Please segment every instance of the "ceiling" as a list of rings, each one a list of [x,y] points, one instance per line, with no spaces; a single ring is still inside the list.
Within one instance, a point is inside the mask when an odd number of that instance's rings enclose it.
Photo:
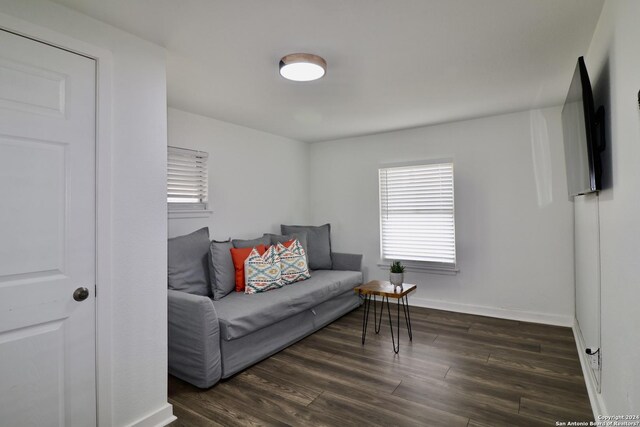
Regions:
[[[55,0],[62,4],[167,48],[168,104],[172,107],[303,141],[311,142],[381,132],[561,104],[567,92],[577,57],[586,53],[602,7],[602,0],[206,0]],[[306,52],[322,56],[328,63],[327,76],[315,82],[301,83],[287,81],[278,75],[278,60],[287,53]]]

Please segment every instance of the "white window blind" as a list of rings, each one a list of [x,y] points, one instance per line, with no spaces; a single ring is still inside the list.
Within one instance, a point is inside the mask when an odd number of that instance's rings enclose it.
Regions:
[[[455,267],[456,260],[455,237],[453,163],[440,163],[414,166],[391,167],[379,169],[380,214],[381,228],[381,259],[386,260],[401,260],[434,263],[447,268]]]
[[[167,192],[167,201],[169,206],[169,210],[190,209],[197,210],[206,210],[208,201],[208,174],[207,165],[208,153],[204,152],[174,147],[169,146],[168,151]]]

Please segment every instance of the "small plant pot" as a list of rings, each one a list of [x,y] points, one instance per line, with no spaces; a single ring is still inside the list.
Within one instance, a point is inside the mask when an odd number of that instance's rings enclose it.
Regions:
[[[402,287],[402,286],[404,279],[404,273],[390,273],[390,281],[392,285]]]

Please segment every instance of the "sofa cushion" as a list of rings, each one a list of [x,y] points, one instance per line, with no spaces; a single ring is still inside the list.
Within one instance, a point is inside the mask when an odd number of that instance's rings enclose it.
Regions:
[[[311,278],[273,291],[251,295],[247,295],[243,293],[233,293],[218,301],[213,302],[218,316],[221,333],[221,339],[230,340],[236,339],[313,307],[327,300],[350,290],[362,283],[362,272],[345,271],[319,270],[312,273]]]
[[[196,295],[206,296],[210,295],[210,283],[208,262],[209,244],[209,229],[205,227],[187,235],[172,238],[168,240],[168,288]]]
[[[271,245],[262,256],[259,254],[257,249],[253,248],[249,256],[245,261],[245,294],[253,294],[281,288],[284,284],[281,275],[281,265],[277,247]]]
[[[306,256],[301,244],[298,240],[295,240],[287,247],[281,243],[278,243],[276,249],[280,259],[281,269],[281,275],[283,284],[290,284],[310,278]]]
[[[245,240],[241,239],[233,239],[232,242],[234,248],[251,248],[256,247],[260,245],[269,246],[271,243],[270,238],[265,235],[258,238]]]
[[[332,269],[330,232],[330,224],[326,224],[321,226],[309,226],[287,225],[281,225],[281,232],[285,235],[295,233],[306,232],[307,236],[307,245],[306,249],[309,262],[309,268],[313,270],[324,269]]]
[[[235,270],[230,250],[233,246],[231,241],[221,242],[211,241],[209,251],[209,261],[210,285],[214,300],[218,300],[230,293],[235,289]]]

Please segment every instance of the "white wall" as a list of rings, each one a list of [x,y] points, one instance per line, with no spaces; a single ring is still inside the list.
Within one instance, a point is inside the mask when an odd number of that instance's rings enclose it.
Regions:
[[[574,197],[574,226],[575,296],[577,344],[579,354],[585,355],[586,348],[596,349],[601,347],[600,300],[601,289],[599,214],[598,193],[591,193]],[[597,389],[600,382],[601,370],[592,368],[588,364],[586,371],[585,379],[589,385],[594,380],[593,388]]]
[[[166,86],[164,50],[114,28],[50,2],[33,0],[3,0],[0,4],[1,12],[46,28],[111,52],[113,56],[112,107],[112,269],[111,273],[113,290],[111,392],[112,408],[99,408],[108,418],[105,425],[124,426],[141,420],[156,424],[171,417],[171,407],[167,405],[166,239],[167,235],[166,201]]]
[[[637,361],[640,350],[640,311],[638,307],[640,300],[640,128],[640,116],[637,97],[640,86],[640,56],[637,51],[640,44],[640,28],[637,21],[640,16],[640,3],[636,0],[607,0],[604,7],[586,58],[597,105],[604,104],[606,109],[607,146],[603,184],[605,188],[599,195],[600,214],[601,289],[602,389],[603,412],[611,414],[640,414],[640,366]]]
[[[211,215],[205,218],[173,218],[169,220],[169,237],[188,233],[205,226],[209,227],[211,238],[222,240],[228,238],[253,238],[268,232],[280,233],[280,224],[306,224],[309,218],[309,144],[171,108],[168,112],[168,145],[205,151],[209,153],[209,194]]]
[[[410,299],[413,304],[499,316],[571,325],[574,313],[573,266],[573,212],[567,194],[559,107],[347,139],[311,144],[311,218],[313,223],[331,222],[333,249],[363,254],[368,278],[388,279],[388,271],[376,265],[379,259],[378,167],[384,163],[450,158],[454,158],[458,274],[454,276],[409,272],[406,281],[418,284],[418,291]]]

